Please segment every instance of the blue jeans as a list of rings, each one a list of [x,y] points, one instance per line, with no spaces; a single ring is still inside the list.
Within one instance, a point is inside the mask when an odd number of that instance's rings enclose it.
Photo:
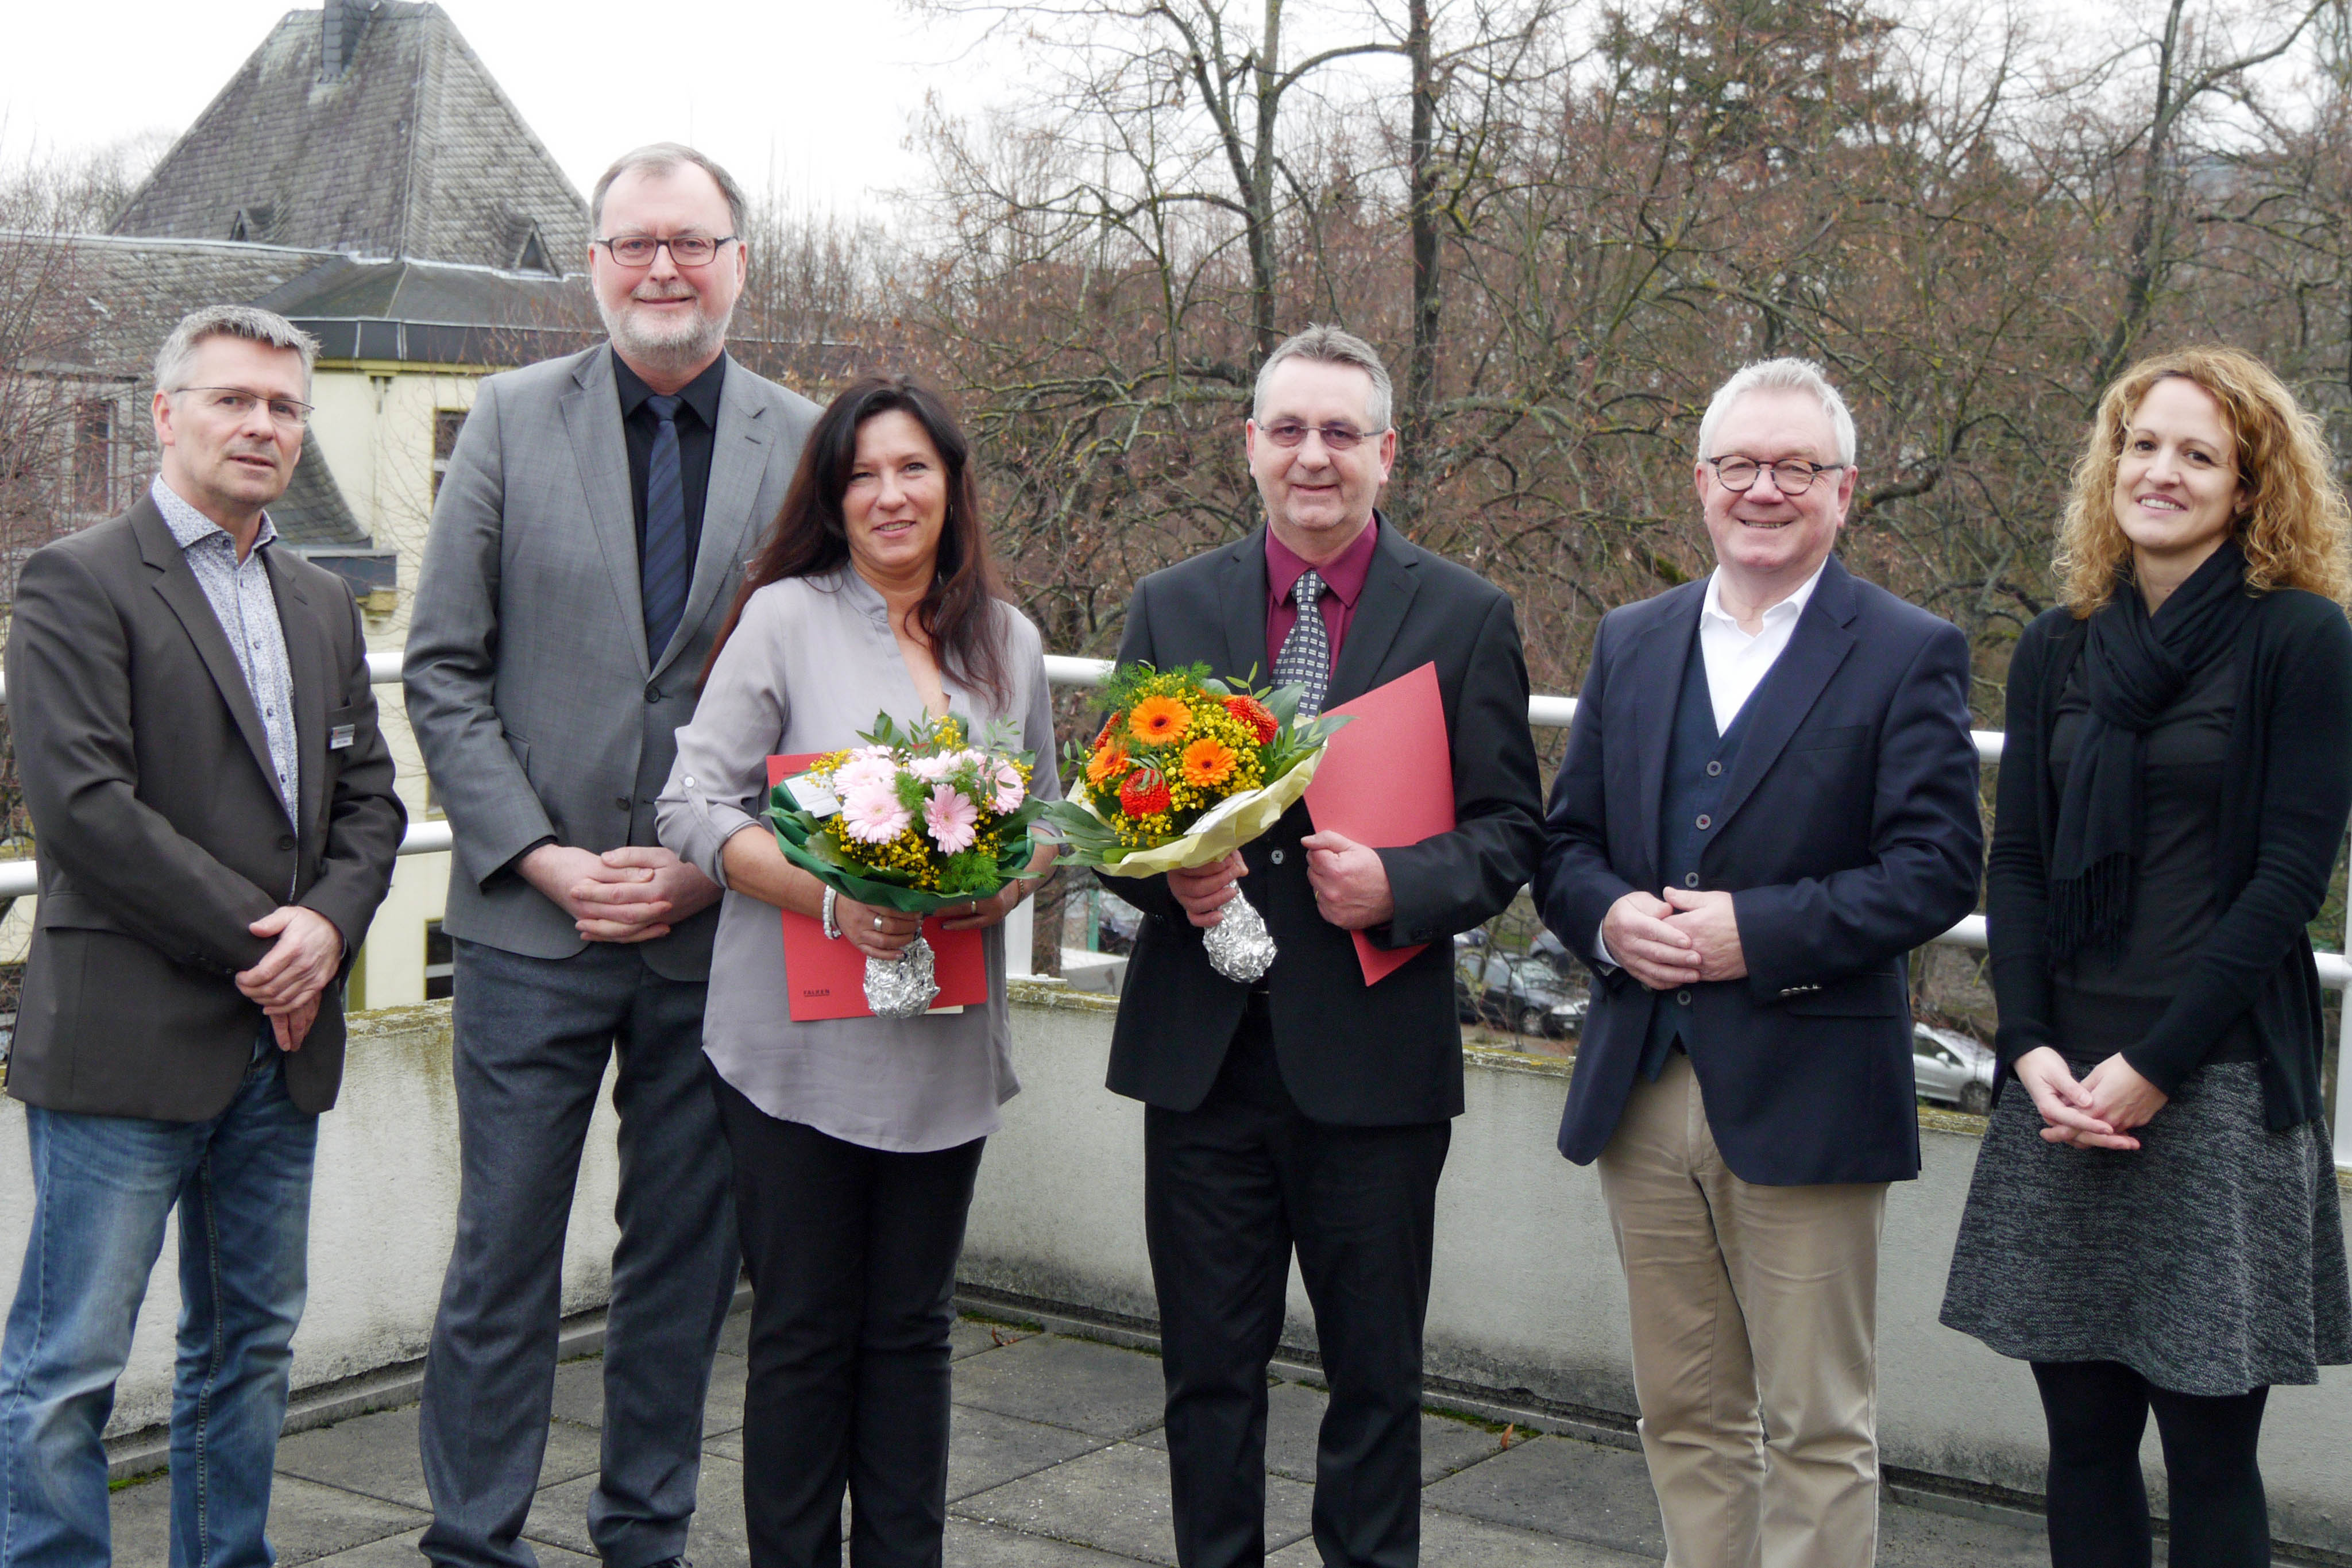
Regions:
[[[108,1471],[100,1439],[171,1209],[179,1209],[180,1314],[171,1426],[171,1562],[174,1568],[267,1568],[275,1559],[265,1537],[275,1453],[288,1401],[292,1337],[305,1303],[308,1221],[318,1119],[297,1110],[287,1096],[278,1052],[258,1057],[226,1110],[207,1121],[186,1123],[26,1109],[35,1199],[30,1239],[0,1355],[0,1568],[97,1568],[110,1562]]]

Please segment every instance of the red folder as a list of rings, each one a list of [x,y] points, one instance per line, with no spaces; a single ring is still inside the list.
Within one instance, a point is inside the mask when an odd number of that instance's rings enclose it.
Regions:
[[[1304,797],[1316,826],[1374,847],[1402,847],[1454,829],[1456,826],[1448,731],[1434,665],[1429,663],[1328,712],[1352,718],[1328,739],[1321,763]],[[1351,932],[1367,986],[1378,983],[1423,951],[1423,943],[1394,950],[1377,949],[1361,931]]]
[[[864,994],[865,956],[851,942],[826,939],[820,920],[785,910],[782,912],[783,956],[787,972],[790,1017],[798,1022],[873,1016]],[[935,952],[935,979],[940,990],[931,1012],[986,1004],[988,997],[982,930],[944,931],[938,917],[925,919],[921,931]],[[768,757],[767,773],[770,787],[805,770],[822,752]]]

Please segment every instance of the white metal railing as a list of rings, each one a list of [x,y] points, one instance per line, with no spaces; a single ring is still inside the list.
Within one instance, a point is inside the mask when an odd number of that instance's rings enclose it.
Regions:
[[[2344,1007],[2336,1116],[2336,1158],[2339,1166],[2352,1169],[2352,1005]],[[1045,658],[1049,680],[1054,686],[1087,688],[1101,683],[1113,666],[1109,660],[1048,655]],[[446,821],[412,822],[397,853],[404,855],[447,852],[453,844]],[[2340,992],[2352,988],[2352,919],[2348,919],[2344,952],[2314,954],[2321,984]],[[1571,723],[1577,704],[1573,698],[1538,694],[1528,700],[1529,724],[1536,728],[1566,728]],[[0,861],[0,899],[32,896],[37,889],[33,861]],[[1969,915],[1934,940],[1939,943],[1982,951],[1988,945],[1984,917]],[[367,656],[373,684],[398,684],[404,655],[398,650],[377,650]],[[2001,755],[2003,736],[2000,731],[1979,731],[1971,732],[1981,762],[1997,764]]]

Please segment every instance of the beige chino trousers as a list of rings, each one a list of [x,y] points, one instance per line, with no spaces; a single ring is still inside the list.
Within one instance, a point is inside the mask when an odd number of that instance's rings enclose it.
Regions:
[[[1640,1436],[1663,1519],[1670,1568],[1871,1568],[1877,1537],[1878,1460],[1875,1435],[1875,1295],[1885,1184],[1756,1186],[1728,1171],[1711,1135],[1697,1079],[1687,1057],[1676,1050],[1654,1085],[1637,1077],[1620,1126],[1597,1163],[1628,1285]]]

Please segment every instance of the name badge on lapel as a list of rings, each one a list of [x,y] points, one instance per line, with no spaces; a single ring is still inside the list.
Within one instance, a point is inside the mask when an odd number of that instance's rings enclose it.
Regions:
[[[347,749],[355,743],[355,724],[341,724],[331,726],[329,732],[328,750]]]

